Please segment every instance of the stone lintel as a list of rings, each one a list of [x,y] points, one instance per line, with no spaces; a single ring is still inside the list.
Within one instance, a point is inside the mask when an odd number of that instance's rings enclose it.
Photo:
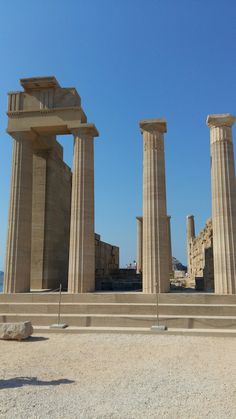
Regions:
[[[98,137],[99,135],[99,133],[95,125],[91,123],[83,123],[85,124],[81,124],[76,127],[71,128],[71,132],[75,135],[82,136],[94,137]]]
[[[76,128],[82,124],[87,123],[87,119],[85,113],[81,107],[71,107],[67,108],[58,108],[28,111],[23,111],[8,113],[8,123],[7,132],[11,135],[15,132],[21,132],[33,130],[35,132],[39,135],[58,135],[71,134],[73,128]]]
[[[224,126],[231,127],[234,123],[236,118],[231,114],[211,114],[213,115],[208,115],[207,119],[206,123],[207,122],[208,127],[219,127]]]
[[[60,87],[59,83],[58,82],[54,76],[48,76],[44,77],[38,77],[24,78],[20,79],[20,83],[22,87],[23,87],[25,91],[34,90],[38,90],[48,88],[53,88]]]
[[[10,131],[7,129],[6,131],[10,136],[16,140],[25,139],[30,141],[34,141],[37,137],[37,135],[34,131],[30,129],[22,131]]]
[[[7,131],[10,136],[16,140],[20,141],[22,139],[29,141],[32,145],[34,149],[35,152],[40,152],[52,150],[57,154],[60,159],[63,159],[63,148],[60,143],[56,142],[56,137],[53,135],[40,135],[32,129],[25,131],[9,132]]]
[[[158,119],[153,119],[141,120],[139,123],[140,128],[142,133],[144,131],[153,132],[157,131],[163,133],[167,132],[167,123],[165,118],[160,118]]]

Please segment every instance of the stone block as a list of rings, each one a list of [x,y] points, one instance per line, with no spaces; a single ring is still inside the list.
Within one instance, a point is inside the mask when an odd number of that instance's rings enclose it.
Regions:
[[[24,321],[26,322],[8,323],[0,323],[0,339],[7,340],[16,340],[20,341],[26,339],[33,334],[33,329],[32,325],[30,321]]]

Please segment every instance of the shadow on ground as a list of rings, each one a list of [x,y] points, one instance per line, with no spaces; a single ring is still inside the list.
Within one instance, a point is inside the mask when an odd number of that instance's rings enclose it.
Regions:
[[[12,378],[3,380],[0,380],[0,389],[13,388],[22,387],[26,385],[41,386],[55,386],[63,384],[71,384],[75,382],[75,381],[67,379],[62,379],[47,381],[42,380],[38,380],[37,377],[16,377]]]
[[[24,341],[26,342],[35,342],[49,340],[49,338],[48,337],[36,336],[31,336]]]

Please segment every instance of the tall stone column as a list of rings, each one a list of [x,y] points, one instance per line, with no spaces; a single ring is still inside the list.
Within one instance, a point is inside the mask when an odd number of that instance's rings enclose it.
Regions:
[[[98,136],[98,132],[93,124],[84,124],[74,131],[74,152],[73,163],[72,186],[71,211],[70,238],[69,260],[68,289],[68,293],[80,293],[91,292],[95,290],[95,242],[94,219],[94,137]]]
[[[142,263],[143,253],[142,249],[143,243],[143,217],[139,216],[137,218],[136,216],[137,224],[137,274],[142,273]]]
[[[214,265],[214,275],[215,293],[220,294],[236,294],[236,194],[234,156],[232,137],[232,126],[235,120],[233,116],[229,114],[221,114],[219,115],[209,115],[207,119],[207,123],[210,130],[211,164],[212,207],[213,243]]]
[[[187,245],[187,262],[188,274],[191,275],[191,245],[192,241],[195,237],[195,227],[194,216],[192,215],[188,215],[186,219],[186,227]]]
[[[32,208],[32,145],[29,139],[25,137],[25,134],[14,136],[11,185],[8,231],[6,257],[5,263],[4,286],[4,293],[10,293],[26,292],[30,291],[31,250],[31,230]]]
[[[172,250],[171,233],[171,216],[168,215],[167,218],[167,235],[168,241],[169,259],[169,278],[173,278],[173,274],[172,257]]]
[[[169,289],[169,252],[167,232],[166,192],[165,171],[164,144],[164,140],[163,135],[166,130],[166,121],[163,119],[156,119],[152,120],[144,120],[139,123],[143,134],[143,228],[143,293],[167,292]]]

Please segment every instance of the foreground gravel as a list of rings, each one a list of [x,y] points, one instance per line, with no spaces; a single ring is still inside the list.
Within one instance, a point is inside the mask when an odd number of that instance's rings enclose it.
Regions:
[[[56,334],[41,338],[36,336],[25,342],[0,341],[0,418],[80,418],[84,419],[99,418],[103,419],[122,418],[134,419],[141,418],[199,418],[236,418],[236,339],[228,338],[146,335],[114,335],[102,334],[80,335],[62,335]]]

